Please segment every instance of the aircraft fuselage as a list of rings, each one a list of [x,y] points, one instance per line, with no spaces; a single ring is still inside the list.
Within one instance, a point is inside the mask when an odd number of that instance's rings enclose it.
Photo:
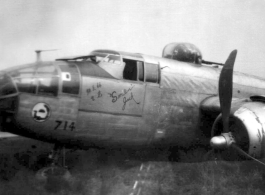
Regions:
[[[1,92],[0,108],[4,114],[2,129],[11,132],[36,139],[83,147],[122,147],[141,146],[139,147],[174,145],[185,147],[202,138],[202,134],[209,135],[213,121],[209,124],[203,123],[201,118],[218,116],[207,116],[201,109],[202,102],[208,98],[214,96],[218,97],[218,81],[221,68],[212,67],[139,54],[117,53],[110,51],[109,55],[117,56],[119,63],[107,61],[96,63],[92,61],[77,61],[66,59],[50,62],[39,62],[16,69],[7,70],[3,72],[7,77],[1,79],[13,84],[16,92]],[[239,73],[234,73],[234,79],[233,98],[248,98],[252,95],[260,95],[265,94],[265,80]],[[101,53],[109,53],[106,51],[97,51],[92,54]],[[48,67],[47,70],[38,70],[42,67]],[[128,68],[125,64],[131,64],[133,68]],[[53,67],[53,71],[49,67]]]

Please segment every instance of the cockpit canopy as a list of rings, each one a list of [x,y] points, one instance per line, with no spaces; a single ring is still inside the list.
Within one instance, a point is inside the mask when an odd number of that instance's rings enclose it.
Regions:
[[[159,62],[154,60],[144,59],[143,55],[123,52],[118,52],[110,50],[95,50],[88,55],[57,59],[55,62],[38,62],[5,70],[0,72],[0,98],[4,98],[10,95],[19,93],[19,92],[42,95],[55,96],[59,94],[63,94],[80,95],[81,77],[99,77],[109,79],[129,80],[133,82],[146,82],[159,84],[160,80],[160,67]]]
[[[159,83],[160,79],[160,70],[159,63],[149,62],[145,60],[142,55],[134,53],[120,52],[115,51],[111,50],[93,50],[89,55],[83,56],[70,57],[57,59],[57,61],[70,61],[79,62],[78,66],[82,75],[89,76],[93,76],[109,78],[124,80],[128,80],[146,82]],[[83,62],[90,62],[89,66]],[[94,75],[90,74],[94,71]],[[102,71],[97,71],[100,69]],[[90,69],[90,72],[87,70]]]
[[[167,45],[166,45],[163,50],[162,57],[180,61],[193,63],[196,64],[201,64],[202,60],[202,55],[200,51],[195,45],[188,43],[171,43]]]

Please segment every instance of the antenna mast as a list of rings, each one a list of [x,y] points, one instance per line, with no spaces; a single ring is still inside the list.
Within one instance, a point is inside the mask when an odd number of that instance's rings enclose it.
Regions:
[[[57,49],[53,49],[49,50],[35,50],[36,54],[36,62],[40,62],[41,60],[41,52],[54,51],[59,50]]]

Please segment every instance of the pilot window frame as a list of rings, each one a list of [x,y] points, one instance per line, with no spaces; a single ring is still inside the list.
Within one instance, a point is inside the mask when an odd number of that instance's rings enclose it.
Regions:
[[[28,67],[25,67],[16,69],[8,73],[10,77],[11,77],[16,85],[18,90],[20,93],[24,93],[37,94],[37,90],[36,75],[36,66],[32,66]]]
[[[81,80],[82,82],[81,75],[79,69],[75,63],[69,63],[69,62],[65,64],[63,63],[59,63],[57,66],[59,67],[60,83],[59,94],[74,96],[80,96],[81,88],[82,85]],[[63,70],[63,68],[68,66],[71,67],[75,67],[75,72],[68,72]],[[71,84],[67,86],[63,84],[70,84],[67,82],[75,80]],[[71,86],[74,85],[76,86]],[[75,90],[72,90],[73,89]]]
[[[58,68],[56,67],[52,64],[42,64],[38,65],[34,64],[34,66],[29,66],[15,69],[9,72],[8,73],[8,74],[16,85],[19,93],[27,93],[36,95],[53,96],[58,96],[59,82]],[[42,74],[38,74],[38,70],[45,67],[53,67],[53,69],[49,68],[46,69],[49,70],[45,72],[41,72],[46,74],[45,76]],[[43,91],[40,92],[39,90],[42,86]],[[41,81],[43,85],[40,87],[41,83]],[[52,73],[51,70],[55,70]],[[46,87],[45,89],[43,88]]]
[[[99,63],[105,62],[115,64],[121,64],[122,60],[121,62],[121,57],[120,55],[108,54],[104,57],[102,56],[95,56],[98,57],[102,57],[100,58],[102,59],[98,60],[99,58],[96,59],[97,64],[101,64]]]
[[[145,62],[145,77],[144,81],[148,83],[151,83],[160,84],[161,77],[161,73],[160,64],[158,63]]]
[[[95,55],[97,59],[97,62],[96,62],[99,67],[103,69],[107,72],[112,76],[115,78],[119,79],[123,79],[123,75],[124,64],[120,55],[114,54],[109,54],[103,53],[105,54]]]
[[[124,80],[139,81],[144,82],[144,63],[143,61],[130,59],[124,57],[123,60],[124,65],[123,74],[123,78]]]
[[[37,90],[37,94],[42,95],[51,95],[56,96],[58,95],[59,87],[59,77],[58,68],[52,65],[49,65],[45,66],[38,66],[36,70],[36,74]],[[43,68],[47,70],[44,71],[41,71],[39,70]],[[47,86],[47,81],[50,82],[50,86]],[[48,67],[52,67],[55,69],[46,68]],[[45,83],[46,81],[46,85]],[[51,75],[53,76],[50,76]]]
[[[123,80],[139,81],[147,83],[160,84],[161,74],[160,64],[158,63],[145,62],[140,60],[132,59],[128,59],[124,57],[123,60],[123,61],[125,64],[123,75]]]

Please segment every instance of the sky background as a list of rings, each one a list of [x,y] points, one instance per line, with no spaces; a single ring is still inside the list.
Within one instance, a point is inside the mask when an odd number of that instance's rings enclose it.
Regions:
[[[59,49],[59,50],[42,54],[42,60],[53,60],[58,57],[87,54],[94,49],[109,49],[160,56],[165,45],[172,42],[189,42],[194,44],[201,50],[204,60],[214,61],[224,63],[232,49],[238,49],[238,54],[235,66],[235,70],[265,78],[265,4],[265,0],[205,0],[201,1],[193,0],[80,0],[7,0],[0,0],[0,69],[17,65],[34,62],[36,58],[34,50],[39,49]]]

